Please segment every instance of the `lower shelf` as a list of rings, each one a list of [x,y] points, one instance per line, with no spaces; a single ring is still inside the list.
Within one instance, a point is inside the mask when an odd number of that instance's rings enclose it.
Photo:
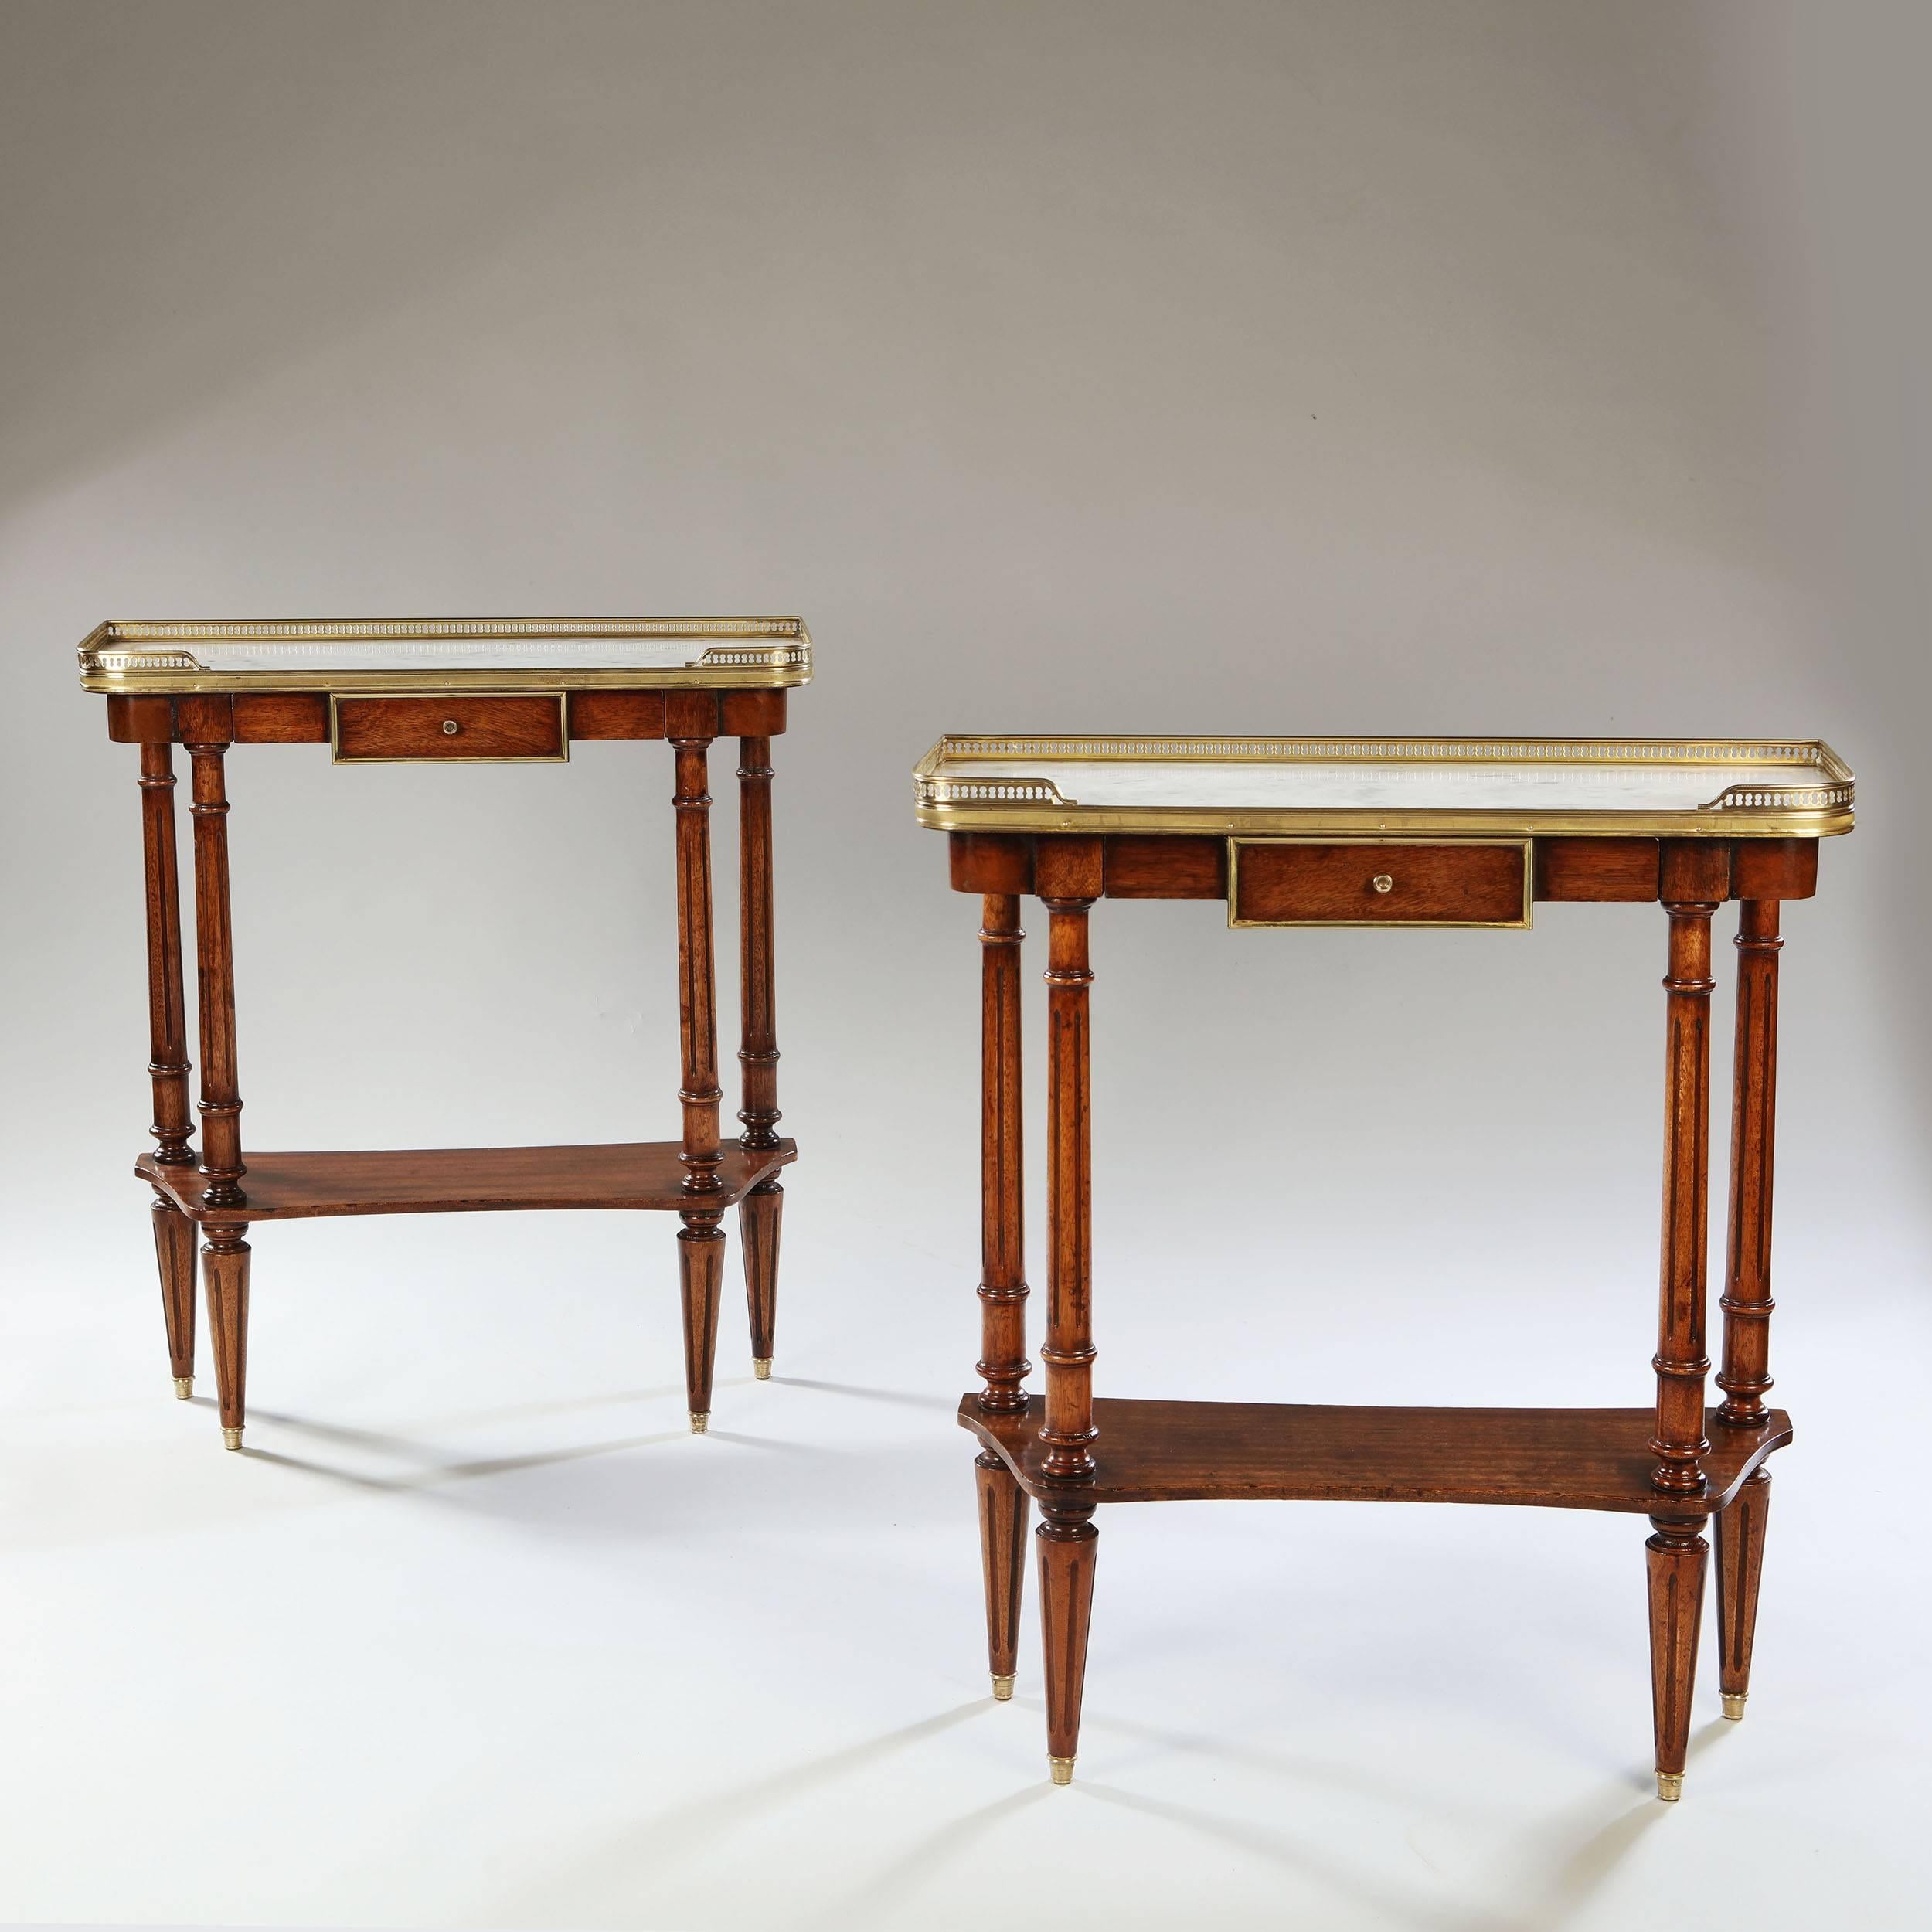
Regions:
[[[1376,1500],[1536,1505],[1648,1514],[1658,1503],[1648,1478],[1657,1459],[1647,1446],[1655,1423],[1652,1410],[1369,1407],[1100,1399],[1094,1401],[1096,1481],[1074,1486],[1099,1502],[1219,1499]],[[1714,1410],[1706,1414],[1708,1493],[1672,1502],[1672,1513],[1716,1514],[1765,1457],[1792,1439],[1789,1415],[1774,1410],[1763,1430],[1744,1431],[1718,1423]],[[957,1420],[1005,1461],[1030,1495],[1063,1493],[1070,1486],[1043,1475],[1044,1451],[1037,1439],[1043,1403],[1036,1396],[1024,1415],[985,1416],[971,1393],[963,1398]]]
[[[692,1204],[684,1191],[679,1143],[674,1141],[571,1146],[246,1154],[245,1206],[208,1210],[202,1199],[205,1182],[197,1168],[159,1165],[150,1153],[138,1159],[135,1170],[194,1221],[253,1222],[330,1216],[494,1210],[580,1209],[676,1209]],[[720,1189],[702,1198],[727,1206],[796,1157],[795,1142],[787,1138],[775,1149],[749,1151],[727,1143],[719,1168]]]

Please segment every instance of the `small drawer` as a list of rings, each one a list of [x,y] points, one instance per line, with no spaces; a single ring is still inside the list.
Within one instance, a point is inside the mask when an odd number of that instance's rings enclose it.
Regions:
[[[1298,840],[1232,838],[1228,842],[1229,924],[1237,927],[1316,925],[1433,925],[1529,928],[1532,909],[1531,842]]]
[[[434,762],[476,760],[563,760],[569,757],[566,693],[461,693],[439,696],[335,696],[331,699],[331,743],[335,762]]]

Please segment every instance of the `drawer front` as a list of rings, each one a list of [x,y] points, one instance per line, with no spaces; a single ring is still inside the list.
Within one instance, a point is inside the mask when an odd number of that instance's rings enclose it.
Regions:
[[[1230,839],[1228,865],[1230,924],[1235,927],[1321,925],[1442,925],[1528,928],[1531,922],[1531,842],[1395,842],[1243,839]]]
[[[566,696],[562,693],[460,693],[442,696],[335,696],[331,699],[331,739],[336,762],[561,760],[568,757]]]

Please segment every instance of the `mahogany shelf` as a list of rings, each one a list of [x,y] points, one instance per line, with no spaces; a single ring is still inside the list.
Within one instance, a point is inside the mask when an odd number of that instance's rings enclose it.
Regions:
[[[684,1190],[679,1142],[665,1141],[581,1145],[352,1151],[248,1152],[244,1206],[210,1212],[202,1200],[206,1178],[195,1167],[162,1165],[151,1152],[139,1156],[134,1169],[192,1221],[252,1222],[336,1216],[503,1210],[689,1209],[694,1197]],[[795,1141],[784,1138],[774,1150],[748,1151],[726,1143],[716,1170],[720,1187],[702,1197],[708,1206],[728,1207],[796,1158]]]
[[[1096,1398],[1094,1405],[1097,1475],[1079,1488],[1095,1503],[1216,1499],[1396,1501],[1549,1506],[1647,1515],[1656,1508],[1652,1410],[1503,1409],[1328,1406]],[[1672,1502],[1672,1508],[1706,1516],[1723,1510],[1753,1471],[1792,1437],[1789,1415],[1774,1409],[1760,1430],[1723,1426],[1713,1409],[1706,1415],[1707,1492]],[[985,1414],[975,1392],[962,1397],[957,1420],[1009,1468],[1030,1496],[1050,1498],[1067,1488],[1043,1474],[1043,1398],[1033,1396],[1025,1413]]]

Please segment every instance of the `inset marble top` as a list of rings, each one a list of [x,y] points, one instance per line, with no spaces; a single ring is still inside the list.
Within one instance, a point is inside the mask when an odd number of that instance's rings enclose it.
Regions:
[[[107,621],[79,645],[82,687],[90,692],[165,693],[254,690],[332,692],[796,686],[811,679],[811,637],[797,617],[733,617],[206,621]]]
[[[1854,777],[1821,740],[950,736],[936,744],[914,772],[918,821],[934,828],[1006,832],[1379,832],[1818,836],[1849,831],[1853,821]]]

